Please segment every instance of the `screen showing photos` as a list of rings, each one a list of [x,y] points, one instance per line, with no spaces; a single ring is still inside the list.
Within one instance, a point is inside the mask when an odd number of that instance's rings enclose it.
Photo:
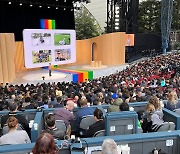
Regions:
[[[76,35],[75,30],[55,30],[35,29],[25,29],[23,32],[24,49],[25,65],[26,68],[32,68],[48,66],[50,62],[51,64],[52,65],[58,65],[63,64],[74,63],[76,60]]]

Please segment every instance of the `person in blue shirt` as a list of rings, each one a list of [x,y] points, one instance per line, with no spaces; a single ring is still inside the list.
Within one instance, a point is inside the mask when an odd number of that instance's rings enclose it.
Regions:
[[[88,103],[86,98],[81,98],[79,102],[81,107],[78,111],[77,114],[77,120],[78,126],[80,124],[82,117],[89,115],[93,115],[94,111],[94,109],[90,107],[88,107]]]

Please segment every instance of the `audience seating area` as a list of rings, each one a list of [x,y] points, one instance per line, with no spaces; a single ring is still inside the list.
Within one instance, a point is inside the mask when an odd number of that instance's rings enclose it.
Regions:
[[[145,110],[145,106],[148,102],[136,102],[132,103],[129,103],[129,106],[134,108],[134,111],[130,111],[116,112],[107,113],[107,109],[109,105],[93,106],[90,107],[93,108],[98,108],[102,110],[104,115],[106,118],[106,129],[104,133],[105,136],[123,135],[128,134],[136,134],[137,132],[137,114],[136,112],[140,110]],[[18,114],[21,114],[25,116],[28,122],[29,121],[33,120],[35,121],[33,122],[38,124],[38,129],[33,127],[35,126],[33,125],[32,124],[31,133],[31,142],[35,142],[40,133],[45,129],[45,118],[49,113],[53,113],[54,109],[55,108],[51,108],[49,109],[45,109],[41,111],[33,109],[31,109],[23,111],[18,111]],[[164,119],[167,122],[174,122],[176,130],[180,130],[180,114],[177,113],[169,110],[163,107]],[[2,116],[8,113],[8,111],[0,111],[0,116]],[[78,109],[79,108],[74,108],[74,112],[75,116]],[[3,146],[0,147],[0,151],[1,153],[1,149]]]
[[[25,111],[18,111],[17,114],[22,114],[26,119],[28,121],[31,128],[31,144],[15,145],[6,145],[0,146],[0,153],[8,154],[13,153],[18,153],[18,154],[31,152],[34,144],[41,133],[47,128],[45,120],[47,115],[52,113],[55,109],[55,105],[63,107],[67,105],[66,103],[69,99],[79,106],[78,100],[85,98],[90,105],[89,107],[93,110],[97,108],[101,110],[101,114],[105,119],[105,130],[101,130],[94,134],[94,137],[88,138],[81,137],[80,141],[71,144],[72,140],[57,140],[56,143],[59,148],[59,153],[68,154],[78,154],[82,153],[82,149],[86,151],[87,154],[100,154],[102,142],[108,138],[114,139],[118,145],[123,145],[127,144],[130,148],[130,154],[150,154],[154,148],[156,148],[165,154],[176,154],[180,153],[180,114],[179,109],[172,111],[166,108],[157,108],[163,111],[163,124],[157,132],[149,133],[142,133],[138,126],[138,111],[145,111],[150,97],[154,96],[161,100],[165,100],[170,91],[176,91],[178,99],[180,96],[179,69],[178,69],[180,57],[178,53],[166,55],[167,57],[164,55],[140,62],[129,67],[122,71],[107,77],[104,77],[81,83],[57,83],[37,85],[17,86],[9,86],[7,85],[0,89],[0,93],[4,94],[0,97],[1,105],[1,110],[8,110],[7,100],[9,99],[18,102],[18,110],[22,109]],[[80,129],[85,130],[94,123],[94,115],[84,117],[80,124]],[[121,110],[121,112],[110,112],[107,110],[111,107],[122,103],[122,102],[129,105],[131,111]],[[60,120],[56,120],[56,127],[63,129],[66,129],[66,124]],[[73,110],[74,116],[78,115],[77,111],[81,108],[76,106]],[[0,117],[9,113],[8,111],[0,111]],[[120,109],[121,105],[117,105],[116,109]],[[36,108],[38,109],[28,109],[28,107]],[[166,62],[170,65],[167,67]],[[78,99],[74,99],[77,95]],[[164,105],[167,101],[163,101]],[[40,109],[37,107],[43,107]]]
[[[156,148],[162,152],[166,154],[176,154],[180,153],[179,149],[180,145],[179,138],[180,140],[180,131],[173,131],[171,132],[159,132],[155,133],[152,135],[151,133],[138,135],[140,134],[123,135],[111,136],[110,138],[114,139],[118,145],[122,145],[127,144],[130,148],[130,154],[146,154],[151,153],[154,148]],[[96,154],[100,154],[101,148],[102,143],[104,139],[109,138],[109,136],[103,136],[105,137],[90,138],[82,139],[82,144],[85,149],[85,151],[88,151],[88,154],[93,154],[93,152],[96,152]],[[0,148],[0,152],[6,154],[12,153],[15,151],[18,153],[24,153],[31,152],[33,145],[34,147],[34,142],[30,144],[20,145],[11,145],[1,146]],[[82,151],[76,149],[79,147],[80,149],[81,145],[78,143],[72,143],[65,141],[57,141],[57,144],[60,149],[61,146],[59,153],[68,154],[82,154]]]

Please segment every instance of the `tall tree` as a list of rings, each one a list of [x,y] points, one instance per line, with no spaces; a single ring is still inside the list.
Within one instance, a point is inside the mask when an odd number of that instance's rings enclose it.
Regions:
[[[139,32],[149,32],[160,33],[161,17],[161,1],[163,0],[145,0],[147,1],[142,1],[139,6],[139,17],[138,22],[139,28]],[[173,15],[172,26],[171,26],[173,30],[180,30],[180,0],[173,0]]]
[[[75,21],[76,35],[77,39],[85,39],[95,37],[100,35],[100,31],[99,26],[96,21],[86,8],[82,8],[82,9],[77,11],[76,13],[75,11]]]
[[[174,0],[173,5],[173,9],[172,24],[172,29],[175,30],[180,30],[180,0]]]
[[[158,33],[160,32],[161,12],[161,5],[160,1],[154,0],[149,0],[145,1],[142,1],[139,6],[139,18],[138,22],[139,26],[139,32],[153,32]]]

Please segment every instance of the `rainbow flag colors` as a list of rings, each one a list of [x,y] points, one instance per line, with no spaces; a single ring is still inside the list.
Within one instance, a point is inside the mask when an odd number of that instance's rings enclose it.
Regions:
[[[55,67],[51,69],[57,71],[64,73],[71,74],[72,74],[72,81],[75,83],[80,82],[78,83],[82,82],[85,82],[87,80],[92,80],[93,78],[93,71],[91,70],[79,70],[67,69],[55,68]]]
[[[55,20],[49,19],[40,19],[40,28],[43,29],[56,29],[56,24]]]

